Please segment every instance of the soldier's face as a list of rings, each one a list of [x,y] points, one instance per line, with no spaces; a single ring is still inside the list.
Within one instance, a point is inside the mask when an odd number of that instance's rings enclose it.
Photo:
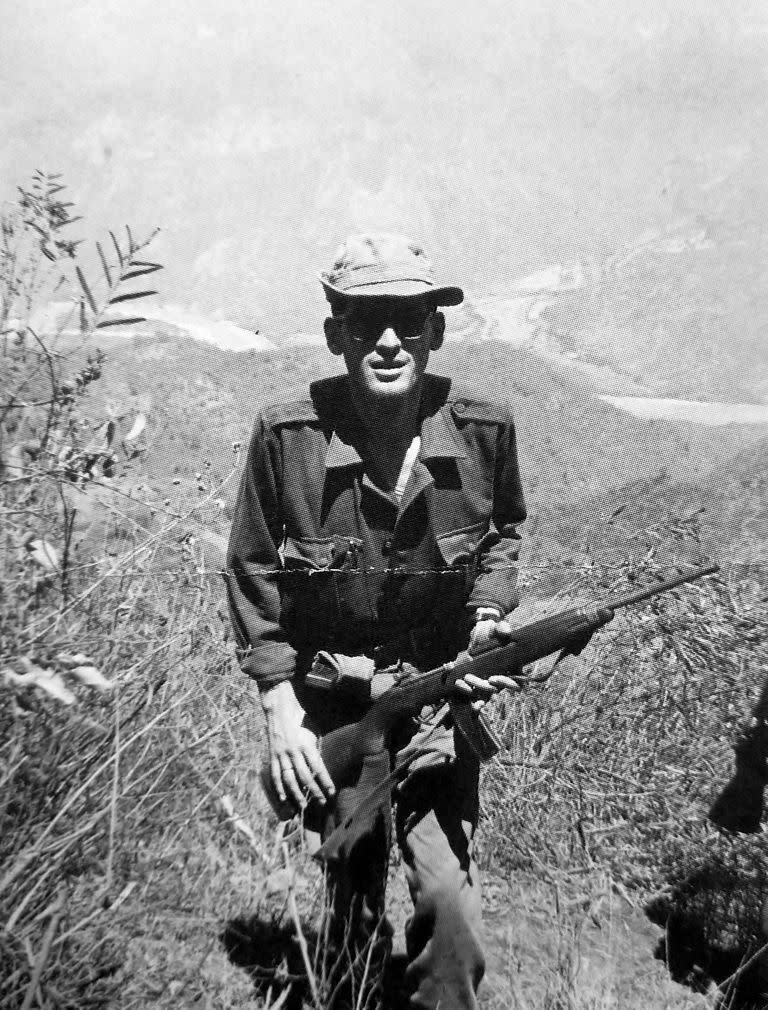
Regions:
[[[329,339],[332,352],[343,354],[351,381],[361,394],[376,398],[405,396],[418,389],[429,359],[430,351],[439,347],[442,340],[442,316],[431,309],[424,297],[403,299],[352,299],[347,311],[338,323],[336,348]]]

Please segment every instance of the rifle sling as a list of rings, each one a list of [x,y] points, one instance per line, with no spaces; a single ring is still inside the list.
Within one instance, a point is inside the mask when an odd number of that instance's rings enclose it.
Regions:
[[[417,758],[430,754],[445,754],[440,748],[428,747],[421,747],[411,753],[393,768],[389,775],[368,792],[347,818],[337,826],[313,856],[318,862],[338,860],[348,855],[355,843],[372,828],[379,810],[387,803],[391,802],[391,795],[393,787],[404,778],[406,773]]]

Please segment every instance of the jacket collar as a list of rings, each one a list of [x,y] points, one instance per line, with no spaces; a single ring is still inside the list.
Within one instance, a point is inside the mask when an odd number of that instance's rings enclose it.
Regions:
[[[443,405],[435,413],[427,415],[423,420],[421,428],[421,436],[422,440],[420,458],[424,460],[435,458],[467,459],[467,453],[455,424],[451,413],[447,405]]]
[[[338,434],[337,430],[333,430],[327,451],[325,464],[327,469],[341,468],[360,464],[362,461],[357,449],[349,442],[344,441]]]

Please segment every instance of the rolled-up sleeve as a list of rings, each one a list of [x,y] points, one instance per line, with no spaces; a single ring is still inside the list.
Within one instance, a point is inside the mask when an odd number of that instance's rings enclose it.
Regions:
[[[482,607],[495,608],[503,615],[514,609],[520,603],[517,589],[520,536],[516,527],[526,519],[526,510],[519,469],[515,428],[510,409],[508,419],[499,427],[494,476],[494,497],[492,519],[499,536],[478,559],[478,574],[469,596],[468,607],[473,610]]]
[[[225,576],[229,606],[236,639],[238,660],[244,672],[256,680],[261,690],[291,677],[295,669],[296,652],[287,640],[280,622],[281,603],[279,581],[282,564],[278,546],[282,543],[284,524],[281,498],[282,466],[279,440],[265,423],[262,416],[256,422],[240,487],[231,531]]]

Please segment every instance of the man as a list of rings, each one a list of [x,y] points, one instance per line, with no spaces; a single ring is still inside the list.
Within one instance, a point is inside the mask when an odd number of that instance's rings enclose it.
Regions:
[[[399,235],[351,235],[321,281],[332,310],[324,329],[330,353],[343,358],[347,374],[312,383],[306,399],[268,407],[257,419],[234,517],[228,562],[228,591],[242,667],[257,682],[266,716],[272,784],[279,799],[302,807],[308,798],[326,804],[325,834],[358,804],[361,790],[352,782],[335,791],[318,750],[318,736],[362,716],[371,676],[434,668],[468,646],[475,651],[510,635],[503,616],[516,605],[517,526],[525,517],[512,419],[508,408],[453,388],[451,381],[426,372],[429,357],[443,342],[445,319],[438,306],[460,304],[464,293],[457,287],[437,285],[422,247]],[[405,976],[413,1008],[473,1008],[484,965],[480,942],[480,884],[471,844],[478,817],[478,761],[452,723],[448,705],[423,712],[397,729],[386,753],[366,759],[367,783],[387,775],[393,762],[421,749],[397,795],[396,831],[415,908],[406,930],[408,964]],[[367,941],[383,935],[384,892],[391,833],[390,806],[332,874],[336,930],[359,955]],[[457,687],[478,706],[497,689],[517,686],[508,676],[497,676],[489,684],[469,677]],[[333,691],[324,691],[317,673],[320,656],[348,674]]]

